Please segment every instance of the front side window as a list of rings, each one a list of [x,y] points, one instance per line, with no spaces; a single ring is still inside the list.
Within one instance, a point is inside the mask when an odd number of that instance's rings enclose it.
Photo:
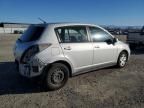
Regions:
[[[113,38],[110,34],[109,34],[103,30],[99,28],[95,27],[89,27],[90,32],[93,42],[108,42],[106,41],[111,40],[112,42]]]
[[[86,29],[86,27],[74,26],[72,27],[60,27],[56,29],[55,28],[56,32],[60,38],[61,42],[64,43],[75,43],[88,42],[88,37]]]

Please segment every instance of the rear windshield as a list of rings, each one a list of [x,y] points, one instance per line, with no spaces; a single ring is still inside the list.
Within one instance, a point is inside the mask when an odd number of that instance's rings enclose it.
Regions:
[[[39,39],[43,32],[45,28],[46,27],[40,26],[30,26],[27,30],[20,38],[20,39],[22,42],[26,42],[35,41]]]

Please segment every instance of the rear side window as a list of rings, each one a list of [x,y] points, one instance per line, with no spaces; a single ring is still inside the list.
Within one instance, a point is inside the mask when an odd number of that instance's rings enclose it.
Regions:
[[[20,39],[22,42],[26,42],[35,41],[39,39],[43,32],[45,28],[46,27],[40,26],[30,26],[26,32],[20,37]]]
[[[64,27],[56,28],[55,30],[60,39],[62,43],[77,43],[88,42],[88,37],[86,29],[86,27],[74,26],[72,27]]]

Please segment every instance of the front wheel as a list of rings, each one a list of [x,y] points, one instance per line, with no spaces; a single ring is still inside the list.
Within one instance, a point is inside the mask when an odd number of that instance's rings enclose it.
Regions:
[[[128,54],[124,51],[122,51],[119,56],[117,63],[117,66],[121,68],[122,68],[126,65],[128,58]]]
[[[63,64],[59,63],[54,63],[56,64],[52,64],[51,68],[46,72],[46,75],[44,81],[46,89],[47,90],[55,90],[60,88],[64,86],[67,81],[69,77],[69,70],[67,66]]]

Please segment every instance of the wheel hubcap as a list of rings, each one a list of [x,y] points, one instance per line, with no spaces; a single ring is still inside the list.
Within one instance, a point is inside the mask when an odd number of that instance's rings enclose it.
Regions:
[[[127,60],[127,56],[124,54],[122,54],[120,58],[120,65],[123,66],[125,65]]]
[[[64,72],[60,69],[56,69],[53,73],[51,78],[54,84],[55,83],[61,83],[63,81],[64,77]]]

